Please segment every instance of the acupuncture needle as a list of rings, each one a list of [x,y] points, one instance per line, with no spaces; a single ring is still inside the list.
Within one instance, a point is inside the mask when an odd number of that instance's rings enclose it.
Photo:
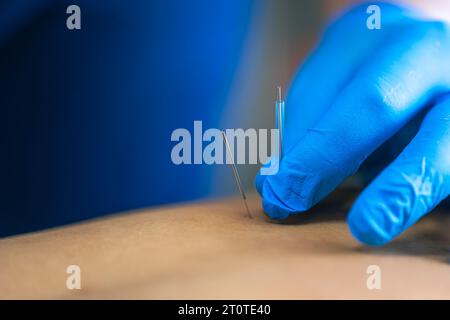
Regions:
[[[231,161],[233,171],[235,179],[237,185],[243,201],[247,214],[248,218],[252,219],[252,216],[249,209],[247,202],[247,198],[243,189],[242,185],[234,159],[232,151],[228,142],[228,140],[224,131],[221,131],[224,142],[226,146],[226,151]]]
[[[282,98],[282,90],[281,86],[277,86],[277,99],[275,103],[276,117],[276,127],[278,130],[278,155],[280,160],[281,160],[283,151],[283,139],[285,108],[285,103]]]

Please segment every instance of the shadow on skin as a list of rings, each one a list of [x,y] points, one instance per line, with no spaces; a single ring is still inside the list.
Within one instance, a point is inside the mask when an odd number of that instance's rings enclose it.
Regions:
[[[326,251],[337,253],[349,253],[353,252],[378,255],[411,256],[423,257],[450,264],[450,206],[446,205],[441,205],[434,212],[423,218],[420,222],[413,226],[403,235],[386,245],[381,247],[357,246],[348,246],[338,242],[330,241],[329,246]],[[282,225],[298,225],[317,224],[330,222],[345,221],[346,215],[350,208],[359,191],[354,189],[339,189],[326,198],[325,200],[310,210],[306,212],[291,216],[283,220],[273,220],[265,214],[267,222]]]
[[[450,216],[448,212],[439,211],[434,213],[430,216],[425,218],[416,225],[403,236],[382,247],[357,247],[356,252],[389,255],[398,255],[419,256],[428,258],[450,264],[450,235],[448,231],[450,230]]]
[[[275,224],[286,225],[301,225],[314,224],[328,222],[345,221],[346,214],[349,210],[354,200],[359,192],[359,190],[346,188],[339,188],[314,207],[307,211],[294,215],[282,220],[278,220],[272,219],[264,212],[267,222]]]

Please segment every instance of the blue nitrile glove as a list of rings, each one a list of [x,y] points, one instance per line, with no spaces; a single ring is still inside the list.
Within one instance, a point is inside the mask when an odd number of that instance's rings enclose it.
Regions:
[[[366,27],[367,5],[358,6],[333,23],[327,30],[320,44],[298,73],[290,89],[286,102],[286,113],[284,137],[284,155],[277,175],[256,177],[256,186],[263,199],[264,210],[271,218],[280,219],[309,209],[334,189],[347,177],[356,172],[363,161],[382,144],[397,132],[416,115],[427,108],[431,107],[417,135],[402,152],[366,189],[357,200],[348,216],[348,224],[353,235],[361,242],[371,245],[382,245],[396,237],[449,195],[450,191],[450,99],[445,100],[445,94],[450,91],[450,32],[444,23],[425,20],[410,11],[393,5],[376,3],[382,8],[382,30],[370,30]]]

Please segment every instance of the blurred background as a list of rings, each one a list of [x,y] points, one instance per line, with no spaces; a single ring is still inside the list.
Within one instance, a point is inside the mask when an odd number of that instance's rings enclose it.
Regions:
[[[273,128],[273,106],[276,86],[289,87],[290,80],[317,40],[327,21],[349,1],[288,0],[276,1],[259,0],[125,1],[4,0],[0,2],[0,56],[1,160],[0,237],[32,231],[126,210],[209,197],[220,197],[237,193],[230,166],[186,165],[177,166],[171,163],[170,152],[175,143],[170,141],[171,132],[178,127],[192,130],[194,120],[203,120],[203,128]],[[81,9],[82,30],[67,30],[66,25],[66,7],[76,3]],[[239,166],[247,192],[254,190],[253,181],[258,166]]]

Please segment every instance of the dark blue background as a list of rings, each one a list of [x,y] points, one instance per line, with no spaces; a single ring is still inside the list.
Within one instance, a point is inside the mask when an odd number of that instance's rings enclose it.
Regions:
[[[193,120],[204,120],[204,127],[217,127],[244,41],[253,5],[252,0],[196,1],[87,1],[2,1],[0,8],[0,127],[1,145],[0,236],[40,229],[128,209],[196,198],[208,193],[211,169],[205,166],[176,166],[171,163],[170,152],[174,144],[170,140],[171,131],[180,127],[192,128]],[[82,12],[82,31],[69,31],[66,27],[66,9],[69,4],[79,4]]]

